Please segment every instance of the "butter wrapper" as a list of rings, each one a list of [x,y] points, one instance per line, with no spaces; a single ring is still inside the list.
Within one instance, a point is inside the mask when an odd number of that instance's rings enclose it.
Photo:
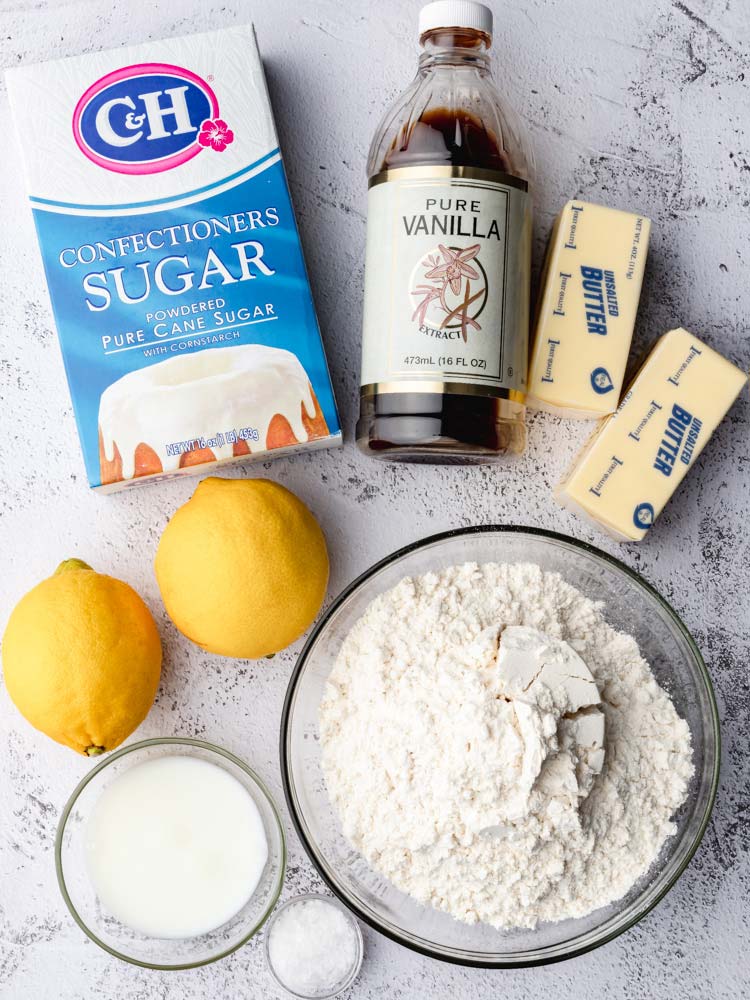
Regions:
[[[568,201],[554,225],[546,260],[532,346],[527,405],[569,417],[596,419],[615,412],[620,399],[641,291],[651,224],[645,216],[582,201]]]
[[[555,493],[560,504],[588,517],[619,541],[638,541],[643,539],[702,451],[747,382],[747,374],[683,328],[670,331],[659,340],[630,387],[616,413],[602,422]]]

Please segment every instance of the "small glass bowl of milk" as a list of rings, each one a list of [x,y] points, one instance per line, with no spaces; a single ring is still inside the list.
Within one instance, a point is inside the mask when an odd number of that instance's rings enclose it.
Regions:
[[[110,954],[134,964],[157,969],[194,968],[226,956],[248,941],[261,927],[277,903],[283,882],[286,859],[285,839],[278,811],[264,783],[245,763],[228,751],[193,738],[149,739],[115,751],[93,769],[75,789],[62,814],[56,838],[56,867],[61,893],[76,922],[89,937]]]

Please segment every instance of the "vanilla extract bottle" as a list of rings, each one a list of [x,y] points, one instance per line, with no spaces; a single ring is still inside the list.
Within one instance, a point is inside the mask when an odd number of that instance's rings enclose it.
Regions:
[[[421,51],[416,79],[385,116],[372,143],[368,165],[369,188],[360,416],[357,426],[357,444],[371,456],[388,460],[442,462],[486,462],[523,450],[525,443],[525,395],[527,373],[531,228],[530,162],[514,118],[503,106],[491,80],[489,57],[493,15],[484,5],[466,0],[439,0],[421,9],[419,27]]]

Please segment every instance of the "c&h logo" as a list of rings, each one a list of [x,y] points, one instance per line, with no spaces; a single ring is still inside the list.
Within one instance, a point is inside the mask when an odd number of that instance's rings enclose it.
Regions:
[[[221,152],[234,140],[234,133],[220,117],[218,99],[208,83],[191,71],[170,64],[144,63],[123,68],[106,75],[87,89],[76,105],[72,125],[75,142],[86,157],[103,168],[120,173],[147,174],[169,170],[191,159],[206,147]]]

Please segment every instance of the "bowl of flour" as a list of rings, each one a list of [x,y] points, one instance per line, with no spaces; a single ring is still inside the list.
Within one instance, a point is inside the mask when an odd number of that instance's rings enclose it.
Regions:
[[[560,960],[596,947],[634,924],[660,900],[687,866],[704,832],[715,797],[719,759],[718,718],[710,679],[696,645],[672,608],[637,574],[605,553],[563,536],[528,528],[482,527],[435,536],[402,550],[371,568],[341,595],[312,634],[291,678],[282,720],[282,770],[291,816],[310,857],[329,886],[361,919],[408,947],[443,960],[488,967],[524,966]]]

